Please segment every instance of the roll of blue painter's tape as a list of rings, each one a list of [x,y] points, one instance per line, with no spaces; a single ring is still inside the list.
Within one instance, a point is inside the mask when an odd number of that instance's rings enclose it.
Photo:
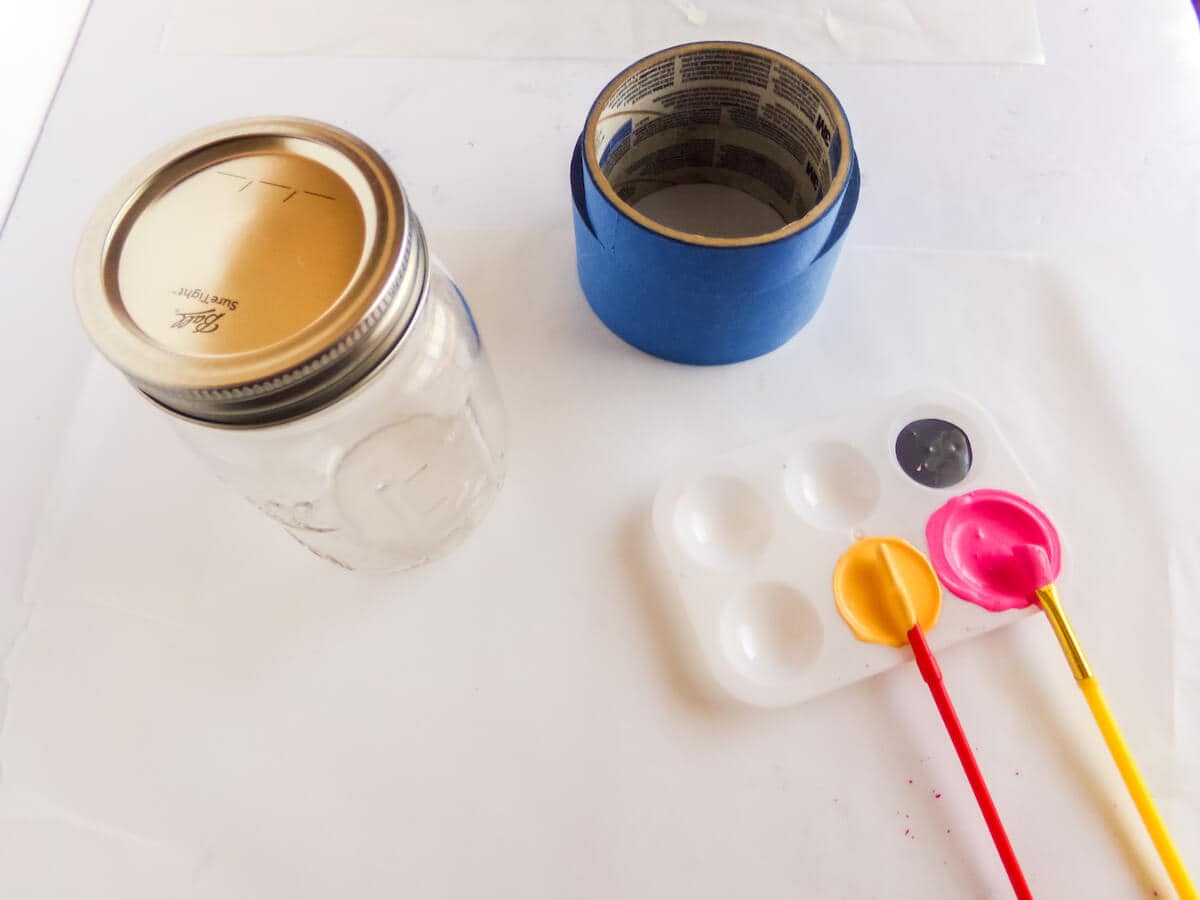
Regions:
[[[704,42],[670,48],[636,62],[611,81],[594,103],[572,159],[570,172],[579,278],[590,306],[611,330],[633,346],[663,359],[692,364],[730,364],[762,355],[782,345],[812,318],[821,302],[857,204],[861,179],[845,112],[828,87],[809,70],[775,51],[737,42]],[[751,237],[721,238],[684,232],[652,220],[634,208],[641,199],[662,188],[690,183],[715,183],[742,190],[774,208],[785,222],[779,229]]]

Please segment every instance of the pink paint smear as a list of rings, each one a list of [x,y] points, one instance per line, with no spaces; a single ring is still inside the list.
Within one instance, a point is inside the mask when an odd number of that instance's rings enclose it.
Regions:
[[[1055,581],[1061,569],[1061,544],[1056,529],[1042,510],[1018,495],[998,490],[978,490],[953,498],[937,510],[928,520],[926,534],[932,565],[943,585],[954,594],[990,611],[1000,611],[1028,606],[1035,601],[1034,591]]]

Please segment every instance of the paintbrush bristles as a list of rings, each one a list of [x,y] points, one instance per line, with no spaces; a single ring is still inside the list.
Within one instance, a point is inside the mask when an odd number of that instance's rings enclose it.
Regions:
[[[896,610],[900,615],[900,621],[904,631],[908,631],[918,624],[918,620],[913,603],[907,588],[887,545],[881,543],[878,547],[878,554],[888,576],[890,592],[898,601]]]
[[[1044,587],[1053,583],[1054,579],[1052,568],[1049,557],[1044,547],[1036,544],[1023,544],[1013,547],[1012,551],[1014,563],[1021,568],[1024,578],[1033,590]]]

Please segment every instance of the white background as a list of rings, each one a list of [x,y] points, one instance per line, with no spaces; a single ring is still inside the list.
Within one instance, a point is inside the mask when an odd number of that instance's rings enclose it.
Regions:
[[[3,220],[16,191],[73,44],[87,6],[86,0],[49,0],[43,3],[23,3],[16,0],[6,0],[0,7],[0,80],[3,102],[0,106],[4,119],[3,138],[0,142],[0,224]]]
[[[1009,890],[924,687],[910,665],[793,709],[766,713],[722,702],[694,662],[645,529],[651,496],[671,468],[924,383],[966,391],[996,414],[1068,540],[1065,600],[1186,858],[1200,866],[1200,629],[1195,338],[1200,267],[1200,34],[1187,3],[1042,3],[1005,51],[959,43],[917,2],[822,43],[820,71],[846,105],[864,168],[863,200],[826,305],[811,326],[779,352],[743,366],[697,370],[654,361],[621,344],[592,317],[574,279],[566,166],[589,102],[625,60],[556,51],[554,26],[514,8],[512,27],[535,32],[547,58],[428,59],[331,42],[306,52],[217,41],[207,50],[168,42],[192,6],[101,0],[93,6],[0,241],[0,281],[6,288],[2,575],[5,716],[0,737],[0,895],[19,897],[798,897],[1006,896]],[[70,281],[75,241],[99,195],[132,163],[162,142],[214,120],[264,112],[309,115],[352,129],[381,149],[406,183],[433,245],[470,297],[512,415],[511,477],[482,530],[445,562],[395,578],[356,578],[313,559],[209,476],[87,344],[74,319]],[[1045,624],[1035,618],[943,654],[946,677],[1037,896],[1146,897],[1170,892]],[[923,49],[894,64],[888,36]],[[683,32],[719,37],[680,10]],[[1023,64],[1031,33],[1045,65]]]

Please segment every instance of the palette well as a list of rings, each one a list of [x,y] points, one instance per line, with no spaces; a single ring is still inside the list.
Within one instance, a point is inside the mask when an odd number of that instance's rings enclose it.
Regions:
[[[952,496],[982,487],[1003,488],[1036,499],[1036,492],[992,418],[979,405],[959,395],[921,390],[824,422],[813,423],[771,442],[686,466],[661,486],[654,503],[653,525],[666,567],[713,676],[726,691],[743,702],[766,707],[793,705],[893,667],[911,658],[906,650],[858,642],[839,616],[833,598],[832,577],[839,558],[854,541],[868,535],[895,535],[924,550],[926,520]],[[943,648],[1003,626],[1032,612],[1027,608],[994,613],[948,597],[928,641],[935,648]],[[914,440],[927,455],[913,459]],[[922,425],[933,420],[955,428]]]

